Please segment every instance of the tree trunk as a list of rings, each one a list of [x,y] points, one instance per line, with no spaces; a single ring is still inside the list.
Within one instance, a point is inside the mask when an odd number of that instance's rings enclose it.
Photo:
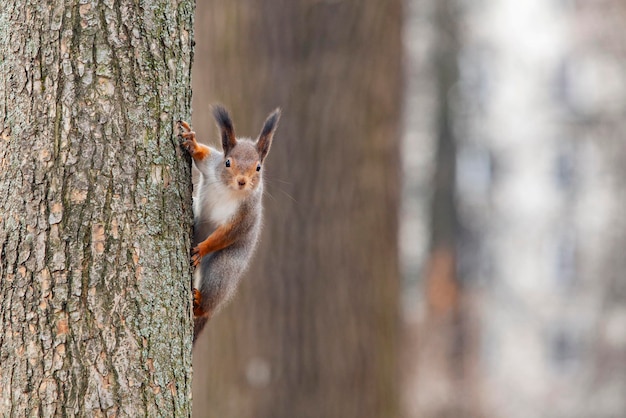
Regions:
[[[412,348],[415,376],[411,376],[416,391],[410,395],[416,399],[415,417],[467,417],[480,416],[479,406],[473,397],[474,386],[471,377],[471,367],[475,341],[471,337],[471,312],[467,312],[471,299],[462,281],[463,275],[458,271],[459,259],[460,231],[456,198],[457,174],[456,169],[458,129],[455,129],[458,95],[459,73],[459,50],[462,46],[461,11],[453,0],[435,0],[431,3],[434,32],[432,61],[435,72],[432,78],[436,97],[436,108],[434,112],[436,150],[434,158],[433,188],[430,219],[430,248],[424,274],[425,313],[421,322],[413,331],[417,337],[412,340],[417,342]]]
[[[457,199],[465,236],[458,252],[466,263],[462,271],[464,282],[476,298],[471,314],[477,319],[480,345],[475,362],[478,370],[472,383],[485,415],[497,417],[622,417],[626,410],[626,292],[624,247],[626,240],[624,224],[625,192],[626,66],[624,22],[626,18],[625,0],[594,2],[527,2],[509,1],[476,2],[464,10],[459,112],[455,124],[463,134],[459,139]],[[541,43],[526,41],[541,38]]]
[[[177,119],[190,117],[190,74],[194,2],[183,0],[149,2],[122,0],[84,2],[8,0],[0,12],[0,204],[0,415],[4,417],[46,416],[190,416],[191,348],[189,241],[192,215],[189,184],[190,162],[179,149],[173,128]]]
[[[396,368],[398,301],[397,225],[400,159],[398,154],[401,77],[401,1],[284,2],[209,1],[198,5],[198,64],[195,69],[195,129],[205,138],[216,130],[207,112],[209,103],[219,101],[230,107],[239,135],[256,135],[267,112],[279,105],[284,111],[266,167],[267,194],[262,245],[235,301],[210,322],[195,351],[196,384],[194,388],[197,417],[342,417],[397,417],[397,377]]]

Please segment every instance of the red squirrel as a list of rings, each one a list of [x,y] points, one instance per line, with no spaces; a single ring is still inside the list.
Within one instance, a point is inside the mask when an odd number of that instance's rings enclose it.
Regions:
[[[185,121],[178,121],[183,148],[189,152],[200,175],[196,196],[194,200],[194,228],[193,247],[191,260],[194,267],[193,284],[194,343],[211,316],[224,306],[234,294],[239,282],[249,263],[257,244],[261,228],[263,183],[262,168],[270,148],[281,113],[278,108],[268,116],[257,140],[235,137],[234,126],[228,113],[222,106],[213,106],[213,114],[220,130],[223,152],[197,142],[195,133]]]

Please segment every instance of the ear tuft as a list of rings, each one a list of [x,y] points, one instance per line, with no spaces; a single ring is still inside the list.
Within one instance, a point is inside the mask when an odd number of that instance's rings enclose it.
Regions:
[[[234,131],[234,127],[231,119],[227,111],[223,106],[219,105],[213,105],[213,114],[220,129],[221,133],[222,144],[225,155],[227,155],[237,143]]]
[[[266,157],[270,149],[273,138],[274,133],[277,127],[281,114],[281,109],[277,108],[269,115],[264,124],[261,132],[258,139],[257,144],[257,150],[259,154],[261,162]]]

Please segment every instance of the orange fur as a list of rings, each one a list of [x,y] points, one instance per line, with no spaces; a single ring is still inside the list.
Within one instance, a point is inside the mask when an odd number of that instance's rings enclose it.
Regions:
[[[202,295],[200,291],[199,290],[194,288],[193,291],[193,311],[194,317],[209,316],[210,316],[211,312],[209,311],[205,311],[201,308],[202,300]]]
[[[192,261],[194,266],[198,265],[202,257],[211,252],[214,252],[225,248],[233,244],[234,240],[231,234],[234,224],[226,224],[220,226],[206,239],[198,244],[193,250]]]
[[[196,143],[194,149],[190,151],[190,153],[193,159],[197,161],[203,160],[205,158],[210,155],[210,151],[209,147],[206,146],[201,144]]]
[[[198,143],[195,134],[186,122],[178,121],[182,147],[188,151],[201,174],[196,203],[203,207],[194,206],[194,246],[191,258],[192,265],[198,268],[194,275],[193,289],[194,342],[211,317],[232,297],[257,245],[260,229],[262,209],[262,164],[269,151],[280,114],[279,108],[272,112],[265,122],[257,140],[246,138],[236,139],[233,122],[223,106],[215,105],[212,110],[220,130],[223,152],[216,151]]]
[[[204,159],[210,155],[210,149],[206,146],[197,142],[196,139],[195,132],[191,130],[189,124],[184,121],[178,121],[179,125],[182,129],[180,135],[184,140],[181,145],[186,148],[190,154],[192,158],[196,161],[200,161]]]

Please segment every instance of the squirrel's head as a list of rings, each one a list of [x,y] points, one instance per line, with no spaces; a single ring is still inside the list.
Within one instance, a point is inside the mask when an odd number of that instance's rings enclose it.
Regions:
[[[213,113],[220,129],[224,156],[220,173],[222,182],[232,190],[246,192],[250,192],[256,189],[261,181],[263,163],[270,149],[274,133],[281,113],[280,109],[274,110],[267,118],[257,139],[253,140],[245,138],[236,139],[232,122],[228,113],[223,107],[216,105],[213,109]]]

